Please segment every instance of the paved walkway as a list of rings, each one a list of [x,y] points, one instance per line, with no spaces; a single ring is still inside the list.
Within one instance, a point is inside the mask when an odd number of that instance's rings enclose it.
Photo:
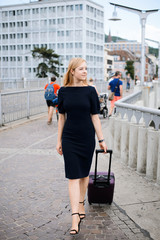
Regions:
[[[85,240],[98,240],[102,239],[113,240],[136,240],[134,239],[143,240],[152,239],[147,231],[139,226],[129,217],[124,209],[115,202],[116,196],[112,205],[89,205],[86,198],[86,219],[82,221],[80,234],[75,237],[69,236],[69,230],[71,226],[71,217],[70,206],[68,196],[68,190],[67,181],[64,176],[63,158],[57,154],[55,149],[57,134],[57,123],[55,119],[52,125],[48,126],[46,123],[47,116],[12,127],[0,132],[0,223],[0,240],[38,240],[68,240],[72,239]],[[101,118],[104,131],[108,120]],[[116,188],[114,193],[117,194]]]

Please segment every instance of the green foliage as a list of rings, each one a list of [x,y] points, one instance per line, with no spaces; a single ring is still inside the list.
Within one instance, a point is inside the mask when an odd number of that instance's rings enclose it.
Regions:
[[[54,52],[54,50],[42,47],[40,48],[34,48],[34,50],[32,50],[32,55],[34,59],[38,59],[38,60],[42,59],[43,62],[39,63],[37,68],[37,72],[39,72],[35,75],[38,76],[40,78],[48,77],[47,73],[51,73],[56,76],[58,77],[59,75],[58,70],[60,65],[59,59],[60,56]]]
[[[134,61],[126,61],[125,71],[126,70],[128,71],[126,72],[127,74],[130,73],[131,78],[134,79]]]
[[[156,65],[156,77],[158,77],[158,65]]]
[[[149,54],[151,54],[155,56],[156,57],[158,57],[158,48],[149,47]]]
[[[123,40],[128,41],[125,39],[121,38],[117,36],[112,36],[112,41],[115,42],[121,40]],[[105,43],[107,43],[108,35],[105,34]]]
[[[37,72],[39,72],[35,75],[38,76],[40,78],[44,78],[48,76],[47,73],[49,70],[47,64],[42,62],[42,63],[39,64],[37,68]]]

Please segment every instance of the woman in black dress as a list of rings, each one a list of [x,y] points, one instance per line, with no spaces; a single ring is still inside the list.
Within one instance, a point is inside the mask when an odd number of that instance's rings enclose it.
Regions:
[[[89,173],[92,161],[93,154],[95,147],[95,131],[99,142],[100,148],[106,152],[107,148],[103,138],[100,120],[98,115],[99,111],[99,100],[95,88],[87,85],[87,68],[86,61],[81,58],[72,58],[69,64],[68,70],[64,78],[64,86],[60,88],[58,96],[58,104],[59,114],[58,129],[57,150],[60,155],[63,154],[65,166],[65,174],[69,181],[69,191],[72,213],[72,227],[70,233],[72,235],[79,233],[80,222],[85,216],[84,201],[89,179]]]

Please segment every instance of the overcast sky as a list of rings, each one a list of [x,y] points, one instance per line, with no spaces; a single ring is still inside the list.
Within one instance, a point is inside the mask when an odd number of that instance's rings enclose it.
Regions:
[[[114,6],[110,5],[109,2],[116,3],[120,5],[126,6],[143,10],[147,10],[160,9],[160,4],[160,0],[110,0],[112,1],[106,0],[91,0],[103,6],[104,6],[104,13],[105,11],[104,18],[105,25],[104,29],[106,34],[108,34],[110,29],[112,35],[117,35],[117,36],[131,40],[136,40],[141,43],[141,26],[139,17],[137,14],[118,8],[116,8],[118,15],[118,16],[123,20],[114,22],[112,21],[107,20],[112,17],[113,9],[114,11]],[[146,33],[145,37],[151,39],[151,40],[160,41],[160,10],[159,11],[155,13],[151,13],[147,18],[146,27]],[[24,3],[28,3],[31,1],[29,0],[0,0],[0,6],[4,5]],[[154,47],[158,47],[158,45],[147,40],[147,44]],[[66,4],[66,0],[64,0],[65,5]]]

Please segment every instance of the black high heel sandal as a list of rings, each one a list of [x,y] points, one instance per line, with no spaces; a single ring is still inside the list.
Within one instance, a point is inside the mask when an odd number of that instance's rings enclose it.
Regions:
[[[81,213],[80,215],[79,213],[80,219],[81,220],[83,220],[86,216],[86,214],[85,213]],[[85,200],[82,202],[78,202],[81,204],[85,205]]]
[[[80,228],[81,218],[78,224],[78,231],[75,229],[71,229],[70,231],[70,235],[75,235],[79,233],[80,229]],[[79,219],[80,218],[80,214],[78,213],[74,213],[71,215],[79,215]],[[74,233],[71,233],[72,232]]]

